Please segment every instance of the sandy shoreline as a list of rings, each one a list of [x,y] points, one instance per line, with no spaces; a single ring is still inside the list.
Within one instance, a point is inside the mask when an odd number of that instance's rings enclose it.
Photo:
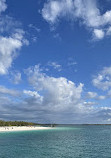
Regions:
[[[5,127],[0,127],[0,132],[5,132],[18,131],[24,131],[37,130],[41,130],[52,129],[52,127],[44,127],[30,126],[20,126],[22,127],[16,126],[12,126],[8,127],[4,126]]]

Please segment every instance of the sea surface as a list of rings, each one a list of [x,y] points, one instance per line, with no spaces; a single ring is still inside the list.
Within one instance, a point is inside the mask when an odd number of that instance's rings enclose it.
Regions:
[[[0,158],[111,158],[111,126],[109,125],[74,125],[76,126],[64,127],[58,127],[50,130],[32,131],[7,132],[1,133],[0,134]]]

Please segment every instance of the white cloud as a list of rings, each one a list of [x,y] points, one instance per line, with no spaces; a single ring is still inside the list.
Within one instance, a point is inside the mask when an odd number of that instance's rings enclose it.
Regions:
[[[35,102],[41,104],[43,101],[43,96],[40,96],[40,95],[37,91],[25,90],[24,89],[23,93],[31,97],[32,97],[36,98],[37,102]]]
[[[93,92],[88,92],[87,94],[87,98],[93,99],[97,97],[98,96],[97,93]]]
[[[87,99],[96,99],[97,102],[100,96],[100,100],[104,99],[103,95],[98,96],[98,94],[94,92],[88,92],[89,98],[88,97],[84,99],[84,94],[83,85],[81,82],[78,86],[73,82],[63,77],[55,78],[57,77],[51,77],[44,73],[40,66],[36,65],[36,66],[27,68],[25,71],[26,75],[27,73],[29,84],[30,82],[30,87],[20,92],[1,86],[0,87],[0,110],[1,108],[0,118],[2,119],[15,120],[13,119],[20,120],[24,120],[37,121],[43,123],[52,123],[50,122],[60,123],[108,123],[111,116],[111,108],[106,106],[104,107],[93,100],[88,100],[87,102]]]
[[[107,98],[107,94],[106,96],[104,96],[101,95],[96,98],[99,100],[103,100]]]
[[[7,94],[13,96],[17,96],[21,94],[17,91],[12,89],[10,89],[6,88],[6,87],[0,85],[0,94]]]
[[[1,15],[0,20],[0,33],[3,34],[4,33],[8,35],[12,35],[11,34],[16,32],[16,29],[20,30],[18,29],[22,28],[22,24],[18,21],[15,19],[9,16],[4,14],[5,15]]]
[[[69,59],[68,57],[68,61],[67,65],[69,66],[73,66],[77,65],[77,63],[74,59],[70,57]]]
[[[15,84],[19,84],[22,80],[21,77],[21,73],[17,71],[14,71],[10,73],[11,75],[10,81]]]
[[[37,65],[34,67],[30,68],[26,70],[28,77],[29,82],[34,88],[38,93],[38,91],[44,94],[43,98],[44,96],[43,104],[45,104],[52,109],[59,110],[63,109],[67,108],[66,109],[70,106],[75,106],[77,107],[79,101],[80,104],[82,90],[83,86],[84,85],[80,83],[80,84],[81,85],[77,86],[71,81],[70,81],[63,77],[58,78],[50,77],[43,73],[41,71],[38,65]],[[80,108],[79,105],[78,108]]]
[[[57,70],[60,71],[62,70],[62,66],[56,62],[48,62],[48,66],[52,67]]]
[[[41,29],[37,27],[32,24],[29,24],[28,27],[32,29],[33,29],[39,33],[41,30]]]
[[[107,98],[107,94],[106,96],[100,95],[99,95],[95,92],[87,92],[86,97],[88,99],[103,100]]]
[[[77,65],[77,62],[68,62],[68,66],[72,66]]]
[[[45,20],[51,24],[56,24],[59,20],[63,18],[67,20],[73,21],[78,19],[81,23],[82,20],[82,23],[92,30],[97,39],[101,40],[104,36],[108,35],[107,31],[109,26],[111,26],[111,11],[109,10],[107,11],[103,14],[101,14],[101,12],[98,6],[97,1],[97,0],[61,0],[62,1],[56,0],[50,0],[45,3],[43,8],[42,11],[42,15]],[[102,30],[104,27],[104,31]]]
[[[101,71],[93,78],[92,82],[94,86],[100,89],[105,90],[109,90],[111,87],[111,67],[104,67],[102,71]]]
[[[94,29],[94,35],[95,39],[103,39],[105,34],[103,30],[101,29]]]
[[[27,40],[25,38],[25,33],[21,27],[21,23],[17,22],[16,20],[11,17],[10,17],[7,15],[2,15],[1,13],[0,22],[0,75],[4,75],[8,73],[9,67],[10,69],[14,60],[18,55],[18,51],[20,50],[23,45],[27,45],[29,44]],[[6,0],[0,0],[0,13],[6,10],[7,6],[6,4]],[[19,75],[19,80],[20,78],[20,73]]]
[[[111,27],[109,27],[106,32],[107,35],[111,35]]]
[[[36,91],[24,90],[23,93],[33,97],[39,97],[40,96]]]
[[[33,42],[36,42],[38,38],[35,36],[33,36],[32,39]]]
[[[51,23],[55,23],[56,21],[57,20],[61,17],[59,16],[63,17],[67,15],[67,13],[71,14],[70,13],[72,10],[74,5],[72,0],[62,0],[60,1],[48,1],[48,2],[44,4],[44,8],[42,10],[42,15],[44,19]]]
[[[92,102],[86,102],[86,100],[83,104],[86,106],[98,105],[96,104],[98,103]]]
[[[6,2],[5,4],[6,0],[0,0],[0,13],[5,11],[7,7]]]
[[[13,36],[6,37],[0,36],[0,74],[3,75],[9,72],[8,71],[8,70],[11,66],[13,61],[18,54],[17,55],[17,51],[21,49],[21,48],[24,44],[28,44],[26,40],[24,39],[23,34],[24,34],[22,30],[17,30],[17,32],[13,34],[11,35]]]

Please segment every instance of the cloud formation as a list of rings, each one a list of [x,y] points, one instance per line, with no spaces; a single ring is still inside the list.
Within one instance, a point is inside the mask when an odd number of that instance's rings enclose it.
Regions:
[[[84,98],[84,85],[81,83],[77,85],[73,82],[64,77],[59,77],[59,78],[48,76],[39,65],[35,65],[35,66],[29,68],[25,70],[25,75],[26,73],[28,81],[30,85],[31,86],[27,86],[27,88],[18,92],[18,91],[4,87],[5,86],[0,86],[0,107],[1,111],[0,118],[3,119],[10,120],[14,120],[37,121],[43,123],[53,123],[51,122],[60,123],[110,123],[111,113],[111,108],[106,106],[103,106],[99,104],[98,103],[99,100],[104,100],[106,96],[99,96],[97,93],[93,92],[87,92],[87,97]]]
[[[93,85],[99,89],[100,89],[104,91],[106,91],[110,90],[111,86],[111,67],[105,67],[95,76],[94,77],[92,81]]]
[[[21,73],[18,71],[13,71],[9,74],[11,75],[9,80],[14,84],[16,84],[16,85],[20,83],[22,80]]]
[[[44,93],[44,103],[47,102],[49,106],[53,105],[53,110],[54,108],[54,106],[60,107],[61,110],[65,105],[66,107],[70,104],[67,103],[70,103],[74,105],[77,104],[78,100],[82,97],[81,96],[83,85],[81,82],[77,87],[72,81],[68,81],[67,79],[63,77],[57,78],[48,76],[45,74],[41,72],[41,70],[37,64],[35,67],[32,67],[26,70],[26,74],[27,72],[29,82],[33,87],[36,91],[40,91],[40,92]],[[64,101],[64,105],[62,105],[63,103]],[[59,110],[58,107],[57,109]]]
[[[42,15],[44,19],[52,25],[56,24],[58,22],[62,19],[64,19],[69,21],[73,21],[79,20],[81,24],[81,22],[91,30],[94,37],[92,38],[100,40],[104,38],[104,36],[106,36],[110,34],[111,20],[111,10],[109,10],[102,14],[99,8],[99,6],[97,2],[97,0],[60,0],[62,1],[56,0],[48,0],[44,5],[44,6],[42,10]]]
[[[19,96],[20,94],[18,91],[11,89],[5,87],[0,85],[0,94],[4,94],[14,96]]]
[[[101,29],[94,29],[94,33],[93,31],[95,39],[103,39],[105,35],[104,31]]]
[[[0,13],[5,11],[7,7],[6,2],[5,4],[6,0],[0,0]]]
[[[21,30],[17,30],[17,32],[13,34],[11,34],[13,35],[9,37],[5,37],[1,36],[0,39],[0,74],[3,75],[7,73],[9,68],[10,68],[12,63],[14,59],[17,55],[17,51],[20,50],[23,45],[26,44],[26,43],[23,36],[24,32]]]
[[[28,43],[28,42],[25,38],[25,33],[21,27],[19,22],[18,22],[12,18],[8,16],[2,15],[1,13],[0,18],[0,34],[1,32],[0,39],[0,75],[4,75],[7,74],[9,69],[12,65],[13,61],[16,57],[18,55],[18,51],[20,50],[23,45],[27,45]],[[0,13],[4,12],[6,10],[7,6],[5,2],[7,1],[3,0],[0,0]]]
[[[56,62],[48,62],[48,66],[52,67],[57,70],[60,71],[62,70],[62,66]]]
[[[69,80],[65,77],[57,77],[48,75],[46,70],[38,65],[25,69],[25,75],[18,71],[11,71],[10,75],[15,87],[19,87],[16,85],[21,81],[21,74],[23,79],[27,79],[27,81],[25,80],[25,85],[21,85],[20,91],[15,90],[10,88],[6,86],[0,85],[0,119],[11,120],[18,120],[33,121],[43,123],[107,123],[111,123],[111,108],[106,105],[107,101],[104,99],[109,99],[111,96],[111,67],[106,67],[102,70],[94,77],[92,82],[95,87],[104,92],[100,96],[99,93],[90,91],[86,92],[86,86],[82,83],[77,84],[73,81]],[[48,0],[44,5],[42,11],[42,15],[44,19],[52,25],[54,25],[62,19],[75,22],[77,20],[89,29],[92,33],[92,35],[95,40],[99,40],[111,35],[111,11],[106,11],[102,13],[96,0]],[[25,38],[25,32],[22,28],[20,23],[15,20],[11,17],[1,14],[6,10],[7,6],[4,0],[0,0],[0,40],[0,75],[8,74],[14,60],[18,55],[20,50],[24,45],[28,45],[28,42]],[[56,70],[61,71],[62,66],[56,62],[49,62],[47,66]],[[77,65],[77,63],[71,57],[66,65],[70,67]],[[36,32],[40,32],[40,29],[36,28],[35,25],[30,24],[29,28]],[[35,36],[32,40],[36,40]],[[105,105],[103,104],[100,103],[105,102]],[[54,37],[57,38],[58,34]],[[103,94],[106,93],[106,95]]]

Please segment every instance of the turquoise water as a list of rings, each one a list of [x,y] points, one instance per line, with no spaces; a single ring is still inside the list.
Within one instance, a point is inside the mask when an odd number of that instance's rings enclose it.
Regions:
[[[106,125],[102,126],[85,126],[80,125],[82,126],[64,127],[56,128],[56,129],[37,131],[29,131],[1,133],[0,134],[0,158],[111,158],[111,126]]]

